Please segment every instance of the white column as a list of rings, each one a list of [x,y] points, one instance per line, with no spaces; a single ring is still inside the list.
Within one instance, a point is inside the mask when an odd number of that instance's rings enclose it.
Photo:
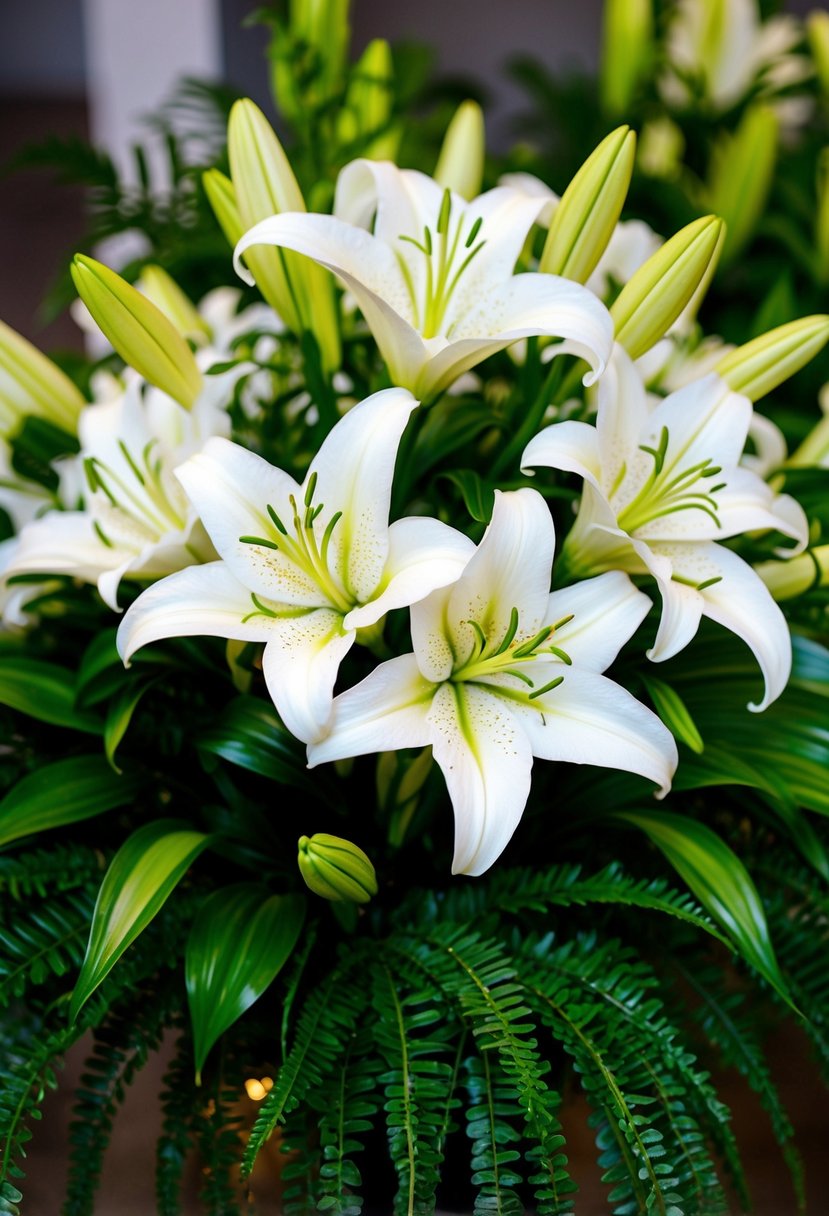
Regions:
[[[129,179],[135,180],[130,148],[140,138],[147,138],[146,128],[142,129],[141,119],[168,99],[177,81],[186,74],[215,80],[221,78],[223,62],[220,27],[219,0],[83,0],[91,135],[93,142],[104,147]],[[163,163],[163,157],[154,156],[153,169]]]

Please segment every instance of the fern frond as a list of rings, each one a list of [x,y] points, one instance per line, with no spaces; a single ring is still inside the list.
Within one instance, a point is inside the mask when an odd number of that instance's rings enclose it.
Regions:
[[[137,1007],[132,998],[111,1010],[103,1024],[96,1029],[94,1047],[77,1090],[69,1136],[71,1145],[68,1182],[63,1216],[91,1216],[102,1169],[104,1153],[108,1145],[116,1112],[135,1076],[146,1063],[150,1053],[159,1046],[172,1007],[179,998],[178,983],[168,980],[156,994],[144,994]]]
[[[542,1059],[534,1034],[535,1022],[530,1020],[525,988],[516,978],[516,967],[499,942],[484,939],[466,927],[436,925],[426,943],[414,943],[414,954],[424,957],[435,974],[440,974],[445,991],[456,999],[462,1016],[470,1022],[479,1050],[496,1052],[502,1069],[521,1106],[528,1137],[532,1143],[525,1156],[534,1170],[529,1180],[533,1186],[538,1216],[562,1216],[573,1211],[570,1195],[576,1188],[566,1171],[567,1158],[562,1151],[565,1142],[557,1116],[560,1097],[544,1081],[550,1065]]]
[[[392,967],[384,963],[375,968],[373,979],[374,1039],[389,1068],[379,1079],[384,1088],[387,1131],[391,1159],[399,1180],[394,1212],[403,1216],[432,1212],[442,1159],[441,1141],[445,1123],[447,1092],[453,1073],[447,1026],[447,1009],[439,991],[432,988],[411,990]]]
[[[192,1041],[187,1033],[181,1033],[177,1043],[175,1053],[164,1075],[161,1094],[162,1118],[162,1132],[158,1140],[156,1150],[156,1202],[159,1216],[181,1216],[181,1188],[187,1154],[192,1144],[193,1072],[193,1056]]]
[[[334,968],[326,981],[314,988],[307,999],[298,1020],[293,1045],[278,1071],[274,1086],[263,1102],[249,1139],[242,1162],[243,1178],[249,1175],[259,1151],[278,1123],[298,1105],[309,1091],[320,1086],[344,1050],[357,1019],[368,998],[366,993],[353,983],[350,973],[354,964],[353,960]]]
[[[521,1158],[520,1153],[522,1112],[512,1087],[505,1079],[496,1056],[490,1052],[483,1052],[478,1056],[470,1057],[466,1062],[465,1082],[469,1097],[467,1113],[467,1134],[472,1142],[472,1183],[479,1188],[475,1199],[474,1216],[522,1216],[524,1208],[514,1188],[522,1184],[523,1178],[517,1171]]]
[[[7,1006],[12,999],[21,997],[30,985],[40,985],[54,977],[59,978],[73,973],[80,965],[84,955],[95,896],[93,891],[69,892],[58,901],[52,900],[28,909],[26,917],[15,916],[13,924],[4,924],[0,946],[0,1008]]]
[[[0,893],[7,894],[14,901],[18,901],[88,886],[101,876],[103,866],[101,854],[90,848],[74,844],[69,844],[34,850],[14,855],[0,855]]]
[[[365,1030],[359,1038],[355,1035],[330,1084],[323,1093],[329,1097],[324,1105],[319,1125],[322,1160],[320,1172],[318,1211],[333,1211],[338,1216],[359,1216],[364,1204],[359,1192],[362,1182],[360,1171],[352,1158],[365,1147],[358,1137],[372,1128],[372,1122],[381,1102],[376,1088],[379,1070],[377,1058],[368,1050],[371,1037]]]

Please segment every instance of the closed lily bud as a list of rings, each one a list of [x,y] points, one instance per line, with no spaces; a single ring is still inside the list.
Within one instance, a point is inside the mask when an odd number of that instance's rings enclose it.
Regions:
[[[56,365],[13,329],[0,321],[0,436],[6,436],[16,430],[25,416],[33,415],[46,419],[72,434],[76,433],[78,416],[86,403],[81,393],[73,383]]]
[[[271,78],[274,96],[281,113],[295,125],[300,125],[307,114],[308,107],[320,107],[337,93],[345,68],[350,37],[349,16],[350,0],[290,0],[287,29],[277,24],[271,52],[272,73]]]
[[[182,336],[198,345],[204,345],[210,338],[210,329],[190,299],[168,273],[162,268],[153,264],[143,267],[136,285],[143,295],[167,316]]]
[[[391,48],[385,39],[373,39],[352,69],[343,107],[338,116],[337,129],[340,142],[345,145],[363,142],[358,146],[359,154],[373,160],[395,160],[402,131],[399,126],[390,127],[394,96],[394,78]]]
[[[807,28],[810,47],[819,83],[824,96],[829,98],[829,13],[823,10],[811,12],[807,19]]]
[[[233,184],[228,177],[216,168],[203,172],[202,181],[209,203],[222,230],[231,247],[235,246],[244,233],[245,229],[240,216]]]
[[[610,310],[616,329],[616,340],[625,348],[632,359],[637,359],[654,345],[671,327],[713,270],[721,243],[723,223],[717,216],[709,215],[695,221],[679,231],[640,267],[620,293]]]
[[[261,110],[248,98],[233,104],[228,125],[228,148],[232,181],[242,225],[246,231],[262,220],[283,212],[306,212],[304,199],[281,144]],[[328,272],[304,257],[272,248],[257,246],[246,251],[245,259],[260,291],[288,327],[298,334],[308,330],[316,338],[325,368],[330,372],[338,368],[340,354],[339,333],[332,280]]]
[[[754,568],[768,588],[775,600],[781,601],[797,597],[816,587],[824,587],[829,585],[829,545],[820,545],[788,560],[772,560],[757,564]]]
[[[640,82],[646,73],[653,55],[653,13],[652,0],[606,0],[604,8],[604,29],[599,84],[602,107],[607,114],[623,116],[627,113]]]
[[[723,253],[723,265],[731,262],[750,239],[763,212],[771,185],[776,157],[780,123],[774,110],[768,105],[754,105],[747,110],[735,132],[722,137],[712,154],[707,201],[711,209],[726,222],[726,235]]]
[[[311,891],[327,900],[366,903],[376,894],[378,889],[374,867],[365,853],[357,846],[345,839],[324,833],[318,833],[311,837],[301,836],[298,842],[298,863],[303,879]]]
[[[567,187],[554,214],[539,264],[539,270],[564,277],[582,284],[586,282],[605,250],[615,228],[627,195],[635,160],[636,136],[627,125],[618,128],[606,137],[586,160]]]
[[[757,401],[792,376],[816,356],[829,340],[829,315],[816,314],[780,326],[733,350],[722,359],[715,369],[732,390]]]
[[[78,293],[101,330],[124,361],[152,383],[188,409],[192,407],[202,388],[202,378],[190,347],[170,320],[148,299],[111,269],[87,256],[76,253],[70,269]]]
[[[485,149],[485,133],[483,113],[480,106],[472,100],[466,100],[458,107],[447,129],[433,177],[440,185],[453,191],[469,201],[480,193],[483,179]]]

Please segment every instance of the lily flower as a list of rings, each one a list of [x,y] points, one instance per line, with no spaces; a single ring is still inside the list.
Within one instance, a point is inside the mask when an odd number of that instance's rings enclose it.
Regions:
[[[456,824],[453,872],[480,875],[498,858],[518,825],[529,795],[533,757],[624,769],[652,779],[666,793],[678,759],[673,737],[657,717],[622,688],[601,674],[645,617],[651,602],[620,571],[550,594],[555,527],[540,493],[528,488],[496,495],[492,521],[459,580],[412,607],[411,614],[414,652],[382,663],[360,684],[335,698],[329,734],[308,749],[310,766],[357,755],[430,745],[446,780]]]
[[[157,578],[195,562],[209,561],[215,554],[193,508],[172,472],[203,445],[209,437],[229,433],[230,423],[226,408],[233,384],[245,370],[243,364],[221,375],[207,377],[191,411],[186,411],[172,398],[128,371],[126,389],[113,398],[85,407],[79,421],[80,456],[61,463],[62,489],[83,470],[82,509],[50,512],[24,527],[5,574],[35,573],[68,575],[96,585],[105,603],[118,612],[117,594],[122,577]]]
[[[305,743],[317,738],[327,729],[338,666],[356,639],[376,642],[383,616],[393,608],[404,607],[457,578],[475,546],[465,536],[433,518],[405,518],[388,525],[392,477],[398,443],[417,401],[407,390],[389,389],[372,395],[347,413],[328,434],[301,485],[286,473],[239,445],[217,438],[176,472],[222,560],[172,575],[144,592],[128,611],[119,631],[118,645],[125,663],[140,646],[164,637],[202,635],[266,643],[262,668],[269,691],[287,728]]]
[[[775,530],[795,539],[801,549],[807,541],[808,523],[800,506],[787,495],[776,495],[754,472],[738,465],[754,412],[748,398],[731,391],[717,374],[708,375],[670,394],[651,409],[638,371],[624,352],[618,349],[599,387],[596,426],[570,420],[550,426],[530,441],[521,460],[524,467],[546,466],[578,474],[585,482],[579,514],[562,551],[569,575],[579,578],[614,569],[653,574],[661,590],[663,611],[655,643],[647,656],[656,662],[670,658],[692,641],[703,614],[743,637],[754,653],[765,679],[765,696],[753,709],[762,710],[783,691],[791,668],[791,643],[787,623],[758,576],[747,563],[717,541],[755,530]]]
[[[344,168],[338,179],[333,216],[286,212],[263,220],[246,233],[235,248],[236,270],[249,278],[239,259],[246,249],[266,243],[306,255],[336,273],[356,299],[375,338],[395,384],[408,388],[421,399],[430,399],[483,359],[526,336],[560,337],[557,353],[574,353],[592,365],[591,381],[601,373],[612,347],[612,324],[604,307],[580,285],[543,273],[513,274],[522,246],[546,202],[508,187],[499,187],[468,201],[420,172],[399,169],[391,163],[357,160]]]

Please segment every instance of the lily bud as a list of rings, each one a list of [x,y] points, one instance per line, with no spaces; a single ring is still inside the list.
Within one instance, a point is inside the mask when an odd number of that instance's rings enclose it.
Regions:
[[[788,560],[768,561],[758,564],[754,568],[768,588],[775,600],[782,601],[796,597],[816,587],[824,587],[829,585],[829,545],[820,545]]]
[[[121,357],[147,380],[172,397],[188,410],[192,407],[202,388],[202,378],[188,344],[171,322],[158,308],[110,268],[85,255],[76,254],[70,269],[78,293],[101,330]]]
[[[732,390],[757,401],[793,375],[814,358],[829,340],[829,315],[817,314],[780,326],[733,350],[718,363],[715,369]]]
[[[763,212],[771,185],[776,157],[780,121],[771,106],[755,105],[747,110],[735,132],[721,138],[711,158],[708,197],[709,207],[725,221],[727,231],[723,253],[723,264],[731,262],[751,237]]]
[[[483,177],[485,149],[485,133],[483,113],[478,103],[468,99],[458,107],[446,131],[433,177],[440,185],[453,191],[469,201],[480,193]]]
[[[181,335],[200,346],[210,339],[210,329],[189,298],[167,272],[157,265],[147,265],[142,270],[136,285],[143,295],[171,320]]]
[[[261,110],[248,98],[233,104],[228,125],[228,148],[232,180],[242,224],[246,231],[263,219],[282,212],[305,212],[304,199],[281,144]],[[333,371],[339,366],[340,345],[332,282],[329,273],[300,255],[265,247],[256,247],[245,252],[245,259],[260,291],[277,313],[295,333],[310,331],[316,338],[326,370]]]
[[[309,109],[322,106],[338,92],[345,67],[350,36],[349,19],[350,0],[291,0],[287,28],[277,23],[269,57],[272,64],[271,83],[275,99],[280,110],[294,125],[301,124]]]
[[[25,416],[34,415],[46,419],[72,434],[76,432],[79,413],[86,403],[81,393],[73,383],[56,365],[13,329],[0,321],[0,435],[7,436],[16,429]]]
[[[231,247],[235,246],[244,233],[245,228],[240,217],[234,187],[229,178],[217,169],[209,169],[202,175],[202,181],[207,197],[215,216]]]
[[[313,837],[301,836],[298,842],[298,863],[303,879],[311,891],[325,899],[337,902],[342,901],[366,903],[376,894],[378,889],[374,867],[365,853],[357,846],[345,839],[323,833],[317,833]]]
[[[628,111],[639,84],[646,72],[653,54],[653,19],[652,0],[607,0],[604,9],[604,27],[599,85],[601,103],[605,112],[611,115],[625,115]]]
[[[366,48],[352,70],[343,107],[338,116],[337,129],[340,142],[346,145],[366,141],[359,149],[361,155],[374,160],[395,160],[401,134],[400,126],[389,127],[392,114],[394,93],[393,62],[390,46],[385,39],[374,39]]]
[[[610,310],[616,329],[616,340],[625,348],[632,359],[637,359],[654,345],[670,328],[697,292],[704,280],[712,274],[722,239],[723,223],[717,216],[709,215],[696,220],[679,231],[640,267],[620,293]]]
[[[821,10],[812,12],[807,19],[807,28],[810,47],[818,79],[824,96],[829,97],[829,13]]]
[[[615,228],[625,201],[635,161],[636,137],[627,125],[618,128],[605,138],[583,164],[566,189],[554,214],[539,264],[539,271],[559,275],[582,284],[586,282],[605,250]]]

